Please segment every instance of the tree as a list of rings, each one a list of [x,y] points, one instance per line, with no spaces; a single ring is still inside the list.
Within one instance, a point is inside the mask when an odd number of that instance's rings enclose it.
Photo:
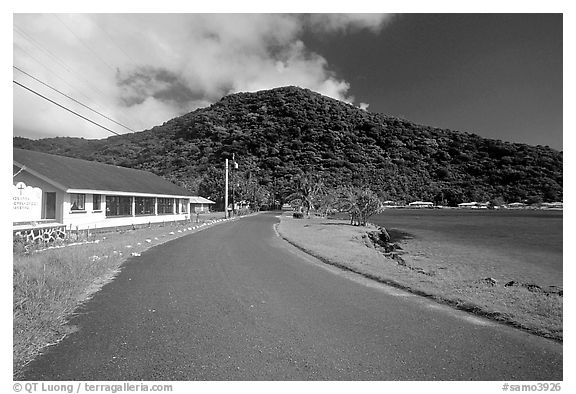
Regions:
[[[337,208],[338,202],[338,195],[337,190],[333,189],[326,189],[324,193],[319,197],[317,205],[318,209],[319,209],[324,217],[328,215],[330,212],[334,212]]]
[[[495,207],[499,207],[504,205],[505,203],[504,197],[498,196],[493,198],[489,201],[489,207],[490,209],[494,209]]]
[[[318,175],[308,174],[310,175],[299,176],[295,178],[295,191],[286,197],[286,201],[293,202],[299,201],[299,211],[302,211],[303,207],[306,211],[306,216],[309,217],[311,211],[316,210],[320,196],[324,194],[325,190],[323,182],[320,180]]]
[[[338,203],[339,208],[350,215],[351,225],[358,225],[365,226],[369,218],[374,215],[383,211],[383,204],[375,193],[368,188],[361,189],[348,187],[341,189],[339,194]]]

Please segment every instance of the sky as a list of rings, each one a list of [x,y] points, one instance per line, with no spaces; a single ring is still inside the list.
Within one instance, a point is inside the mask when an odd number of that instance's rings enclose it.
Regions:
[[[226,94],[267,89],[289,85],[301,86],[374,112],[397,116],[422,124],[474,133],[485,137],[563,149],[563,18],[562,14],[231,14],[13,14],[13,80],[112,131],[107,131],[72,114],[21,86],[13,83],[13,135],[35,139],[58,136],[97,138],[143,130],[217,101]]]

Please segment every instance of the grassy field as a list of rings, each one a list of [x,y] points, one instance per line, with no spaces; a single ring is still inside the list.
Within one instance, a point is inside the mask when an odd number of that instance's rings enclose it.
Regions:
[[[140,253],[149,248],[202,229],[222,218],[222,213],[200,215],[200,222],[180,223],[173,223],[138,229],[98,233],[92,236],[90,240],[61,247],[13,254],[13,361],[15,378],[29,361],[33,359],[45,347],[56,343],[68,334],[74,331],[74,327],[67,325],[68,320],[80,304],[86,301],[121,270],[122,263],[132,256]]]
[[[317,218],[307,219],[295,219],[284,215],[278,228],[280,234],[295,245],[328,263],[353,271],[368,277],[436,300],[454,307],[522,328],[539,335],[558,340],[563,339],[562,310],[562,296],[556,292],[558,288],[549,288],[550,277],[542,276],[542,270],[523,265],[497,264],[496,255],[486,257],[485,250],[465,247],[457,243],[451,243],[449,239],[428,241],[421,238],[402,237],[402,233],[395,231],[391,232],[403,249],[401,256],[405,266],[377,250],[365,235],[367,231],[377,230],[375,226],[365,228],[349,226],[347,221]],[[541,287],[549,292],[523,286],[524,281],[539,285],[544,282]],[[518,277],[523,280],[512,286],[503,286],[510,281],[518,281]],[[496,278],[495,283],[485,279]]]

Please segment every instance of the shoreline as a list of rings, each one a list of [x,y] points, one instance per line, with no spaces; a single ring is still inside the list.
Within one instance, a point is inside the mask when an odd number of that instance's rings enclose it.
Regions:
[[[466,276],[466,267],[444,267],[431,259],[416,255],[420,253],[413,248],[405,247],[415,240],[408,238],[396,241],[403,249],[401,255],[409,267],[403,266],[365,243],[367,238],[363,234],[377,230],[374,225],[363,229],[347,225],[341,221],[330,219],[294,219],[282,215],[276,229],[283,239],[295,247],[325,263],[363,276],[371,280],[427,298],[444,305],[543,337],[563,343],[562,320],[562,295],[538,294],[517,285],[508,287],[482,280],[490,277],[473,280]],[[327,231],[326,227],[337,227],[338,231]],[[403,235],[411,235],[406,231],[402,231]]]

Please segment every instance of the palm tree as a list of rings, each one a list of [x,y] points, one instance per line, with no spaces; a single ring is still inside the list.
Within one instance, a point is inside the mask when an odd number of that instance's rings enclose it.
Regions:
[[[346,212],[350,215],[351,225],[358,225],[365,226],[370,217],[383,211],[383,204],[375,193],[368,188],[360,189],[345,187],[340,190],[338,200],[338,208],[342,211]]]
[[[306,176],[301,176],[296,178],[296,184],[295,191],[288,196],[286,200],[299,206],[299,210],[301,213],[303,207],[308,218],[310,215],[310,211],[315,211],[320,197],[326,192],[322,181],[318,179],[318,176],[310,175]]]

